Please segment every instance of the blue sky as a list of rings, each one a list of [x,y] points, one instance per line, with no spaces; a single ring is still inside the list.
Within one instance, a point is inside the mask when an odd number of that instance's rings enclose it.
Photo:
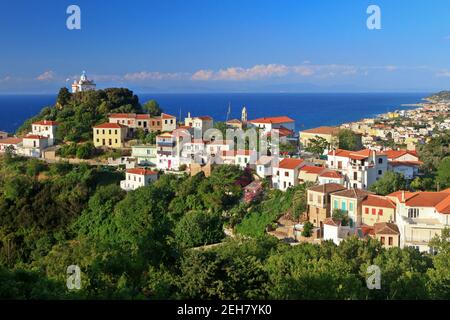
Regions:
[[[450,1],[446,0],[333,0],[219,0],[138,0],[132,1],[112,0],[80,1],[50,0],[34,1],[17,0],[0,2],[0,93],[52,93],[62,86],[67,85],[84,70],[97,82],[99,87],[126,86],[138,92],[224,92],[229,91],[268,92],[291,91],[299,92],[406,91],[432,91],[450,88]],[[66,9],[71,3],[81,7],[81,30],[67,30],[66,25]],[[371,3],[381,7],[381,30],[369,30],[366,26],[367,8]]]

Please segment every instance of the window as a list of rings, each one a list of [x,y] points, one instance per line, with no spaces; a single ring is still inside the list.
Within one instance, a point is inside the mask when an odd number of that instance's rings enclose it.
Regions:
[[[353,175],[353,180],[357,180],[357,172],[354,172]]]
[[[334,209],[338,209],[338,200],[335,199],[333,203],[333,205]]]
[[[353,202],[350,202],[349,205],[349,210],[352,212],[354,208],[353,207]]]
[[[409,208],[408,211],[408,217],[411,218],[415,218],[419,217],[419,209],[417,208]]]
[[[341,203],[341,209],[344,211],[346,211],[346,203],[347,202],[343,201]]]
[[[286,171],[285,174],[286,177],[289,177],[289,172]]]
[[[331,161],[331,167],[333,167],[334,163],[334,161]]]
[[[381,238],[381,244],[384,245],[385,245],[385,238],[383,235]]]
[[[117,135],[118,134],[118,130],[115,130],[115,134]]]
[[[105,134],[105,130],[102,130],[102,134]]]
[[[369,214],[369,209],[367,206],[365,209],[365,214]]]
[[[99,142],[99,139],[97,137],[96,142]]]
[[[117,144],[118,143],[118,139],[115,139],[115,143]]]
[[[317,198],[317,203],[321,203],[322,199],[320,195],[318,195]]]
[[[383,163],[383,159],[381,158],[379,158],[378,161],[379,164],[382,164]]]
[[[393,244],[393,237],[389,237],[388,240],[389,246],[392,246]]]
[[[112,139],[109,139],[109,145],[112,145]]]
[[[372,215],[376,215],[376,209],[374,208],[372,208]]]
[[[112,130],[109,130],[109,134],[111,135],[112,134]]]
[[[382,170],[378,170],[378,174],[381,175],[382,175]]]
[[[97,136],[99,134],[99,130],[98,129],[96,130]]]
[[[311,194],[309,194],[309,201],[311,201],[312,203],[313,199],[313,195]]]
[[[383,214],[383,209],[379,209],[378,214],[378,215],[382,216]]]

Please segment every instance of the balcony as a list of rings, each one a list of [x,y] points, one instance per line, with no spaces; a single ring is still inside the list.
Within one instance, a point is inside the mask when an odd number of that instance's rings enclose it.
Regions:
[[[159,146],[166,147],[172,147],[176,144],[175,143],[174,141],[167,142],[169,141],[165,142],[167,141],[157,141],[157,145]]]

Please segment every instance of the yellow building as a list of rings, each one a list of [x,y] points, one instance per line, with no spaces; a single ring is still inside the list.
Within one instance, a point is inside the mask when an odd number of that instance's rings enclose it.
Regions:
[[[383,223],[391,222],[395,220],[395,212],[396,206],[394,202],[387,197],[376,195],[369,194],[362,202],[362,223],[366,225],[372,226],[378,223]]]
[[[318,137],[325,139],[332,147],[337,145],[338,141],[338,137],[339,129],[338,127],[333,127],[324,126],[320,127],[306,130],[300,131],[300,143],[303,148],[307,147],[309,145],[309,141]]]
[[[127,134],[127,127],[123,125],[116,123],[104,123],[99,125],[98,125],[93,128],[93,141],[95,147],[104,147],[116,149],[118,148],[122,148],[124,145],[125,138]]]

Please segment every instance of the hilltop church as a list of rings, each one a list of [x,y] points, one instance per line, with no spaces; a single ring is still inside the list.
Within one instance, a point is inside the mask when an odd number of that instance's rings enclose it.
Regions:
[[[81,74],[80,80],[76,81],[76,79],[72,85],[71,84],[72,89],[72,93],[88,91],[97,89],[96,88],[96,85],[93,80],[88,80],[87,76],[85,71],[83,71],[82,76]]]

